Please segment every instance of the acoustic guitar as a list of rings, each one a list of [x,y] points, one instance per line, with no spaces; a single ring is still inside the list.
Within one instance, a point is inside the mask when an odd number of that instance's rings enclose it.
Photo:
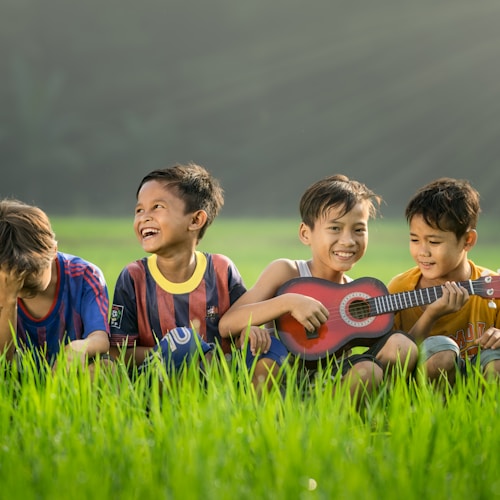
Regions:
[[[390,294],[384,284],[377,279],[368,277],[358,279],[346,284],[336,284],[324,279],[309,277],[300,277],[290,280],[281,286],[276,295],[296,293],[312,297],[322,302],[329,311],[329,318],[320,328],[312,332],[308,331],[290,314],[283,315],[276,321],[279,338],[290,352],[306,360],[315,360],[358,346],[369,346],[392,329],[395,312],[406,309],[430,304],[442,296],[442,286],[437,286]],[[470,295],[476,295],[490,299],[500,298],[500,276],[486,276],[475,280],[470,280],[457,283],[466,289]]]

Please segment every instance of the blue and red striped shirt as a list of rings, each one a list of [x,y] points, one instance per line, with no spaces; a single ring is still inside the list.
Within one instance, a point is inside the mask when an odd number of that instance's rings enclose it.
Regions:
[[[50,309],[46,316],[42,318],[33,318],[23,304],[21,299],[18,300],[18,311],[17,334],[18,338],[23,345],[45,352],[48,360],[52,360],[59,351],[60,346],[74,340],[85,338],[91,333],[98,330],[109,332],[108,314],[109,308],[108,292],[104,277],[100,269],[96,266],[79,257],[58,252],[56,262],[58,275],[56,296]]]

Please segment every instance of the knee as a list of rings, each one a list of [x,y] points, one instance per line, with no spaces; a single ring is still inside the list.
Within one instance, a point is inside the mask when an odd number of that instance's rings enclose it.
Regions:
[[[254,371],[252,377],[252,384],[256,390],[257,394],[261,394],[265,390],[269,390],[277,379],[279,372],[279,367],[277,363],[273,360],[268,358],[260,358],[256,363]]]
[[[369,361],[364,361],[356,363],[348,372],[348,375],[354,383],[361,383],[369,387],[374,387],[380,384],[383,378],[383,370],[377,363]]]
[[[411,372],[416,366],[418,359],[418,347],[414,341],[403,333],[396,332],[391,335],[377,357],[384,366],[393,365],[399,363]]]
[[[455,373],[457,368],[456,363],[457,356],[455,352],[450,350],[444,350],[436,353],[429,357],[425,364],[426,371],[429,379],[434,380],[444,375],[447,376],[450,381],[453,381],[455,377]]]
[[[495,360],[486,364],[484,368],[484,372],[487,378],[500,379],[500,360]]]

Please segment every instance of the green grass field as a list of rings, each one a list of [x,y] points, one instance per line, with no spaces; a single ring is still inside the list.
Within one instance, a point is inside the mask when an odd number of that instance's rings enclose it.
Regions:
[[[500,466],[499,385],[486,381],[479,375],[460,381],[453,391],[444,395],[423,384],[391,381],[369,400],[365,412],[357,412],[338,381],[325,376],[313,391],[304,396],[294,384],[296,366],[284,370],[290,384],[283,395],[277,387],[258,401],[252,391],[245,370],[216,363],[208,368],[208,384],[202,384],[196,371],[191,368],[181,378],[168,379],[160,366],[153,365],[151,386],[144,377],[132,383],[120,365],[112,376],[98,369],[94,382],[75,365],[64,371],[61,363],[54,374],[31,370],[29,355],[20,372],[6,369],[6,361],[0,357],[0,498],[27,499],[316,499],[500,499]],[[308,258],[307,250],[296,241],[297,223],[290,220],[220,220],[209,230],[200,248],[229,255],[235,261],[248,285],[252,285],[261,270],[272,259],[282,257]],[[143,254],[133,235],[131,221],[53,219],[61,250],[90,259],[103,269],[111,291],[122,266]],[[407,254],[406,227],[394,221],[381,220],[372,225],[369,252],[350,274],[354,277],[373,275],[385,281],[412,264]],[[496,269],[497,243],[481,235],[494,235],[493,222],[480,229],[479,247],[470,255],[478,262]],[[339,391],[334,398],[331,394],[334,387]],[[160,375],[165,384],[158,388]]]
[[[266,265],[274,259],[283,257],[309,259],[309,249],[298,240],[298,220],[289,219],[220,219],[215,221],[201,241],[199,248],[210,252],[227,254],[234,261],[248,286],[252,285]],[[53,225],[59,244],[60,250],[87,258],[101,267],[106,277],[111,292],[120,270],[130,261],[141,258],[144,254],[133,233],[132,219],[91,219],[53,218]],[[403,220],[378,219],[370,223],[370,239],[367,253],[361,261],[357,263],[350,273],[351,277],[372,276],[386,282],[394,275],[412,266],[413,262],[408,251],[408,232],[406,224]],[[478,229],[480,241],[470,254],[473,260],[494,270],[500,268],[499,248],[500,244],[496,229],[496,220],[481,221]]]

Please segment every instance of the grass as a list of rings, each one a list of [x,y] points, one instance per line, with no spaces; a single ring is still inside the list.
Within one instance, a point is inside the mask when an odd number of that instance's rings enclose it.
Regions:
[[[153,498],[254,499],[401,499],[443,498],[500,499],[500,429],[498,425],[500,398],[499,385],[485,381],[479,374],[462,380],[444,396],[426,385],[392,380],[369,400],[365,410],[358,413],[343,388],[326,376],[305,396],[296,386],[296,366],[284,369],[289,388],[283,395],[276,387],[258,401],[252,390],[247,372],[236,362],[230,367],[216,362],[208,368],[208,383],[203,383],[193,365],[179,378],[168,378],[160,366],[152,364],[150,374],[132,382],[120,365],[112,375],[99,365],[93,383],[87,372],[74,365],[65,368],[62,358],[55,371],[35,369],[28,353],[19,370],[0,357],[0,480],[2,498],[45,499]],[[307,250],[296,243],[296,223],[292,221],[220,220],[208,232],[202,246],[231,256],[250,285],[268,261],[281,256],[307,258]],[[126,263],[143,255],[135,241],[129,221],[55,219],[54,224],[61,250],[87,257],[103,269],[112,290],[117,274]],[[381,221],[373,225],[369,253],[355,268],[354,278],[369,272],[384,280],[412,264],[408,261],[405,228],[392,221]],[[497,252],[485,242],[479,262],[493,267]]]
[[[252,286],[260,273],[268,263],[277,258],[308,259],[310,255],[308,248],[298,240],[298,221],[293,219],[225,219],[219,218],[209,229],[200,243],[199,249],[228,255],[235,263],[248,286]],[[104,272],[111,292],[122,268],[131,261],[141,258],[144,254],[133,233],[132,221],[127,219],[84,219],[59,217],[53,219],[53,226],[59,242],[60,250],[79,255],[99,265]],[[394,275],[414,265],[408,251],[408,230],[404,221],[393,219],[380,219],[371,222],[369,247],[366,254],[350,272],[351,277],[372,276],[386,282]],[[479,242],[470,253],[470,257],[478,263],[495,270],[500,269],[500,260],[498,256],[498,243],[495,220],[481,220],[478,230],[479,234]]]

